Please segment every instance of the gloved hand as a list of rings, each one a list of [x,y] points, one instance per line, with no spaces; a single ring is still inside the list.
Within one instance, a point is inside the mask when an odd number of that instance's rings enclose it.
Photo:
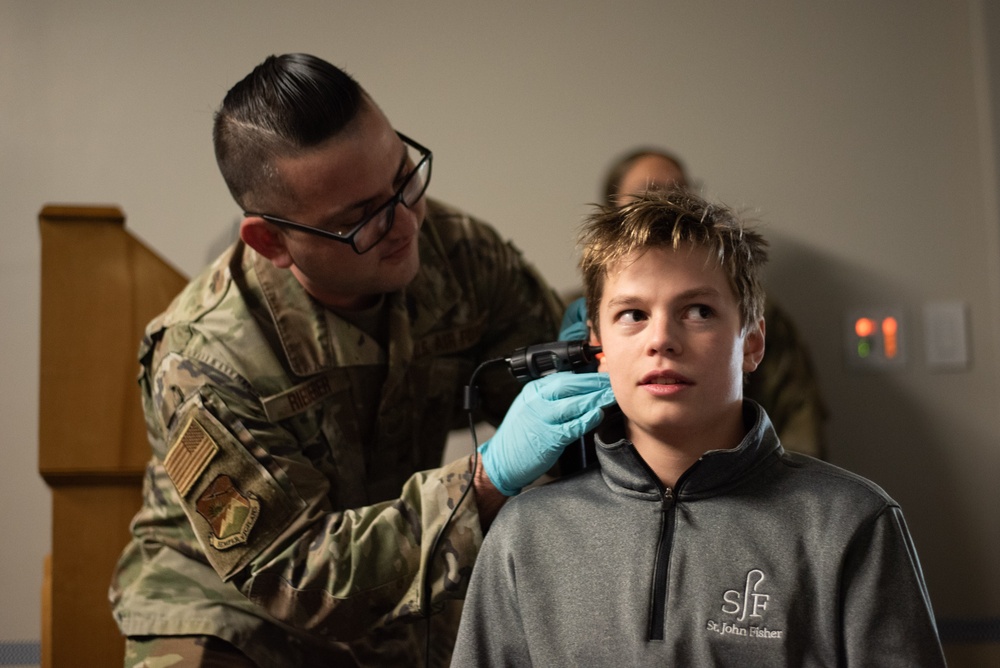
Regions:
[[[567,445],[574,442],[599,424],[603,415],[602,408],[616,402],[606,373],[586,373],[558,372],[527,383],[514,401],[494,436],[479,447],[485,471],[493,485],[506,496],[514,495],[553,466]]]
[[[589,329],[587,326],[587,312],[585,299],[581,297],[570,303],[565,312],[561,324],[558,340],[563,341],[589,340]]]

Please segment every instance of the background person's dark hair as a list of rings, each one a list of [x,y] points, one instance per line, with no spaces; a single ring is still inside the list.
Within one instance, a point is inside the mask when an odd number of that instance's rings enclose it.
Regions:
[[[268,57],[248,75],[229,90],[215,116],[213,138],[218,165],[233,197],[243,210],[267,210],[269,195],[282,195],[283,185],[276,176],[273,162],[276,157],[288,156],[317,145],[341,131],[357,115],[365,92],[349,74],[324,60],[307,54],[296,53]]]
[[[648,146],[635,149],[622,156],[612,163],[606,174],[603,187],[604,205],[614,206],[623,180],[626,174],[637,160],[649,156],[659,157],[671,162],[675,165],[682,176],[682,180],[677,184],[686,187],[690,187],[689,179],[685,165],[677,156],[663,149]]]

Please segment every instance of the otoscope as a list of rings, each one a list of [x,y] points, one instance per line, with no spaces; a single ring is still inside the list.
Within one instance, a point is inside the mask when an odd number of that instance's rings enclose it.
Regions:
[[[516,349],[506,361],[513,376],[523,383],[560,371],[569,371],[578,372],[596,371],[598,354],[602,351],[600,346],[591,345],[585,341],[558,341],[533,345]]]
[[[529,346],[517,349],[506,359],[511,374],[523,384],[541,377],[560,371],[572,371],[576,373],[597,371],[598,357],[603,349],[598,345],[591,345],[584,340],[576,341],[557,341]],[[564,474],[584,469],[595,459],[593,440],[592,434],[584,434],[576,444],[567,447],[559,459],[559,469]]]

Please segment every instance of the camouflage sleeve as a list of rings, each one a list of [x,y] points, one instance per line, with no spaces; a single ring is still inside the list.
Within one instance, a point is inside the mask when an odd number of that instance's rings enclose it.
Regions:
[[[758,369],[751,374],[745,394],[765,408],[775,427],[784,448],[819,458],[825,457],[823,430],[826,413],[815,372],[806,347],[789,316],[772,302],[768,301],[765,314],[766,330],[766,345],[764,357]]]
[[[487,307],[489,319],[481,344],[480,361],[508,356],[518,348],[557,339],[564,306],[559,296],[513,243],[503,241],[490,226],[472,221],[477,245],[470,255],[473,265],[470,269],[479,302]],[[521,387],[502,366],[485,369],[478,385],[482,391],[482,418],[497,426]]]
[[[330,507],[331,476],[319,470],[297,435],[266,419],[255,396],[246,385],[214,365],[172,354],[162,361],[156,380],[160,408],[169,419],[161,462],[180,498],[180,503],[198,542],[187,549],[192,554],[202,553],[223,581],[231,581],[253,602],[281,621],[341,642],[358,638],[394,621],[415,618],[443,605],[445,600],[462,596],[482,538],[474,501],[468,498],[459,506],[432,556],[429,549],[472,479],[467,459],[442,468],[411,475],[397,499],[341,512]],[[430,601],[423,595],[425,577],[430,584]]]
[[[306,531],[308,550],[301,554],[303,539],[278,540],[260,558],[240,587],[253,602],[267,609],[274,616],[297,627],[344,640],[366,635],[370,629],[400,620],[411,621],[441,607],[446,599],[463,596],[482,537],[473,499],[467,497],[445,532],[444,523],[470,483],[468,460],[460,460],[440,469],[418,473],[411,477],[396,500],[368,508],[330,515]],[[425,599],[425,577],[431,600]],[[440,544],[433,545],[440,533]]]

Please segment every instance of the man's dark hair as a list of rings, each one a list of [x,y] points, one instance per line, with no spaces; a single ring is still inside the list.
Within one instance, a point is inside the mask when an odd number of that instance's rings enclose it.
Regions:
[[[636,161],[649,156],[662,158],[674,164],[682,176],[682,181],[678,184],[685,187],[690,187],[688,176],[684,165],[676,155],[664,149],[653,147],[642,147],[633,150],[620,157],[608,168],[603,185],[604,204],[610,206],[615,205],[623,179]]]
[[[217,162],[233,197],[244,210],[260,210],[266,208],[265,200],[272,194],[282,195],[283,185],[275,173],[274,159],[293,155],[319,144],[338,133],[356,117],[365,92],[349,74],[329,63],[312,55],[297,53],[268,57],[248,75],[229,90],[215,116],[213,138]]]

